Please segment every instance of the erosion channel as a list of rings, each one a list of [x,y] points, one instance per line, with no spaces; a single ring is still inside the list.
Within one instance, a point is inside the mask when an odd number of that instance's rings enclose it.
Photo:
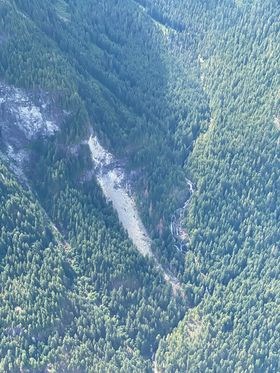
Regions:
[[[91,136],[88,142],[94,164],[95,174],[98,182],[107,200],[112,202],[113,207],[117,212],[120,221],[134,245],[142,255],[147,256],[155,262],[156,267],[163,275],[165,280],[172,285],[172,287],[175,294],[182,289],[178,280],[178,279],[167,270],[162,267],[153,253],[151,247],[151,241],[139,215],[135,201],[132,194],[129,192],[129,188],[125,171],[118,161],[114,157],[114,156],[103,147],[96,136]]]

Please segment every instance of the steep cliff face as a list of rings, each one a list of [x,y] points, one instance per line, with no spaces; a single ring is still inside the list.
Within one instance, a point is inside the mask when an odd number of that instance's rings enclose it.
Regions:
[[[55,105],[55,100],[49,95],[41,91],[29,91],[17,88],[0,82],[0,148],[2,155],[8,159],[9,163],[14,169],[19,176],[23,177],[24,173],[23,170],[28,163],[30,155],[32,142],[40,138],[43,139],[54,135],[58,131],[64,117],[65,113]]]

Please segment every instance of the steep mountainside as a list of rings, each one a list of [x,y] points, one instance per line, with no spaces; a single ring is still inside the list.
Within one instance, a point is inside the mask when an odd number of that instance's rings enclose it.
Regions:
[[[0,370],[6,372],[148,372],[208,372],[278,372],[280,343],[279,326],[279,187],[279,63],[280,59],[279,36],[280,7],[278,0],[196,0],[104,0],[8,0],[0,1],[0,272],[1,315]]]
[[[192,240],[190,249],[187,253],[184,279],[192,289],[195,283],[194,299],[203,299],[196,309],[188,312],[184,320],[166,341],[162,342],[157,357],[159,370],[163,369],[167,372],[180,371],[234,371],[275,372],[279,370],[279,349],[280,345],[279,322],[279,276],[280,270],[279,245],[280,241],[279,220],[279,190],[280,186],[279,163],[279,129],[276,124],[279,113],[279,24],[280,8],[278,2],[244,2],[238,6],[228,7],[226,15],[223,8],[217,10],[216,23],[212,24],[199,45],[203,86],[210,99],[211,122],[206,133],[201,135],[188,162],[187,169],[197,186],[186,222]],[[231,19],[231,24],[226,23],[226,19]]]

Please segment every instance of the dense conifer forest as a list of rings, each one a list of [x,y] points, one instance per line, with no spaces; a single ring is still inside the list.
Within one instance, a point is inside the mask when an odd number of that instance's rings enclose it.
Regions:
[[[0,372],[153,372],[279,372],[280,368],[280,223],[280,180],[279,155],[280,105],[279,89],[280,77],[280,6],[278,0],[49,0],[0,0],[0,330]],[[154,258],[143,257],[136,249],[118,218],[118,214],[104,196],[94,173],[87,140],[92,132],[114,154],[127,173],[139,213],[150,237]],[[14,131],[15,108],[6,106],[8,94],[22,103],[22,92],[48,115],[57,119],[57,131],[23,140],[20,126]],[[179,250],[169,225],[179,208],[182,213],[185,243]],[[163,276],[165,272],[177,280],[177,289]],[[27,110],[19,108],[20,118],[26,118]],[[38,115],[30,109],[28,113],[34,122]],[[192,194],[188,185],[190,179],[194,188]]]

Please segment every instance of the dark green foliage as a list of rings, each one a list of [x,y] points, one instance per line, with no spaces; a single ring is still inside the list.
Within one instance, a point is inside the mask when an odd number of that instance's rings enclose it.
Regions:
[[[170,215],[183,199],[182,194],[185,184],[182,167],[201,129],[209,119],[207,99],[200,85],[199,69],[194,58],[196,53],[194,42],[180,38],[175,31],[154,21],[142,8],[132,1],[118,2],[106,1],[103,7],[97,1],[80,1],[78,6],[74,1],[68,2],[69,19],[60,16],[61,2],[48,3],[19,1],[16,2],[18,10],[29,16],[28,23],[17,14],[17,21],[20,25],[24,20],[23,27],[4,31],[13,34],[4,45],[3,54],[5,77],[14,83],[31,87],[38,86],[50,90],[60,97],[63,106],[75,116],[68,121],[70,125],[67,130],[67,139],[77,141],[77,137],[85,136],[89,122],[99,134],[114,150],[116,154],[127,162],[127,167],[141,176],[136,178],[135,186],[139,196],[139,205],[144,216],[144,220],[154,238],[160,238],[158,226],[163,224],[165,245],[161,244],[160,257],[170,260],[176,255],[171,245],[167,245],[169,230]],[[38,69],[28,61],[37,61],[42,75],[38,76]],[[20,51],[12,56],[10,50]],[[10,9],[10,17],[14,12]],[[32,48],[27,46],[32,42]]]
[[[16,0],[0,2],[0,76],[3,81],[28,90],[45,90],[66,114],[58,134],[50,139],[30,143],[31,158],[26,173],[30,189],[23,188],[2,162],[0,166],[0,256],[1,318],[0,371],[111,372],[143,372],[152,370],[152,357],[160,343],[157,358],[157,366],[165,372],[229,372],[236,371],[277,372],[279,368],[279,197],[279,60],[279,3],[275,0],[206,1],[144,0],[67,0]],[[105,201],[94,179],[87,180],[91,164],[88,148],[83,143],[93,128],[102,142],[124,162],[134,184],[142,217],[154,241],[154,249],[161,262],[179,275],[186,292],[186,297],[174,297],[171,290],[151,263],[136,252],[119,223],[115,212]],[[171,215],[186,199],[186,175],[196,183],[196,190],[185,217],[185,224],[191,239],[185,256],[174,249],[169,229]],[[179,326],[166,338],[184,315],[187,305],[192,306]]]
[[[3,262],[11,257],[14,261],[14,265],[25,268],[28,276],[37,276],[35,284],[28,284],[27,294],[37,291],[36,308],[30,304],[28,313],[36,319],[41,311],[41,302],[47,305],[46,316],[42,315],[36,326],[39,334],[39,326],[45,330],[44,340],[32,341],[28,330],[20,340],[16,350],[12,350],[12,341],[3,339],[1,356],[4,369],[17,370],[21,369],[40,371],[48,366],[56,371],[143,371],[151,369],[151,362],[147,360],[154,353],[160,338],[169,332],[183,315],[184,307],[179,299],[174,299],[170,286],[165,284],[160,274],[135,251],[119,224],[115,213],[105,202],[94,180],[83,182],[83,175],[91,166],[87,147],[77,147],[77,152],[71,152],[77,143],[86,140],[92,125],[105,137],[110,133],[112,143],[116,132],[123,133],[121,126],[139,120],[137,114],[129,106],[129,99],[121,97],[127,88],[123,77],[115,78],[112,74],[112,83],[106,72],[108,68],[103,49],[84,37],[78,26],[86,23],[89,10],[72,6],[72,18],[76,11],[81,23],[70,24],[68,29],[54,13],[61,10],[59,2],[55,8],[45,3],[19,2],[3,6],[3,33],[7,36],[0,55],[2,76],[7,82],[30,89],[46,89],[63,109],[68,113],[56,139],[32,143],[32,158],[26,173],[33,190],[47,213],[45,225],[50,218],[56,227],[46,228],[50,242],[39,243],[42,235],[39,230],[34,240],[37,246],[28,248],[34,257],[42,252],[53,253],[55,264],[50,259],[45,272],[36,275],[42,266],[40,260],[28,271],[29,263],[9,252],[3,255]],[[79,43],[90,49],[92,55],[83,56],[75,49]],[[51,297],[58,296],[62,299],[52,301],[40,291],[44,283]],[[51,243],[52,231],[63,234],[57,241],[52,243],[51,250],[46,249]],[[54,269],[62,272],[58,279],[51,277]],[[57,293],[48,284],[51,278],[57,288]],[[19,308],[26,309],[25,299],[21,299]],[[124,58],[128,50],[118,47]],[[29,326],[24,318],[21,322],[23,329]],[[6,271],[17,272],[9,264]],[[100,57],[100,72],[96,72],[98,61]],[[16,282],[22,286],[20,276]],[[8,245],[6,239],[3,244],[5,249]],[[69,46],[62,44],[67,39]],[[110,128],[110,123],[115,124],[115,128]],[[3,226],[8,224],[5,217]],[[103,34],[98,26],[98,34]],[[28,352],[32,345],[32,354]],[[105,19],[101,13],[100,19]]]
[[[186,259],[185,281],[196,286],[192,291],[196,303],[205,296],[198,308],[203,329],[202,336],[193,342],[181,333],[193,327],[189,315],[168,341],[162,344],[158,356],[159,366],[165,367],[167,372],[182,371],[233,371],[274,372],[279,371],[279,304],[279,275],[280,271],[279,252],[280,237],[279,232],[279,130],[275,124],[277,113],[277,91],[279,87],[279,64],[280,50],[277,41],[279,34],[279,6],[274,2],[244,1],[241,7],[230,6],[225,13],[222,6],[213,21],[217,20],[206,33],[199,46],[203,60],[202,65],[203,83],[210,98],[211,122],[206,133],[200,137],[190,158],[187,167],[197,185],[198,190],[193,199],[186,222],[192,238],[191,247]],[[230,27],[225,23],[228,18],[233,21]],[[178,347],[178,336],[183,339]]]

